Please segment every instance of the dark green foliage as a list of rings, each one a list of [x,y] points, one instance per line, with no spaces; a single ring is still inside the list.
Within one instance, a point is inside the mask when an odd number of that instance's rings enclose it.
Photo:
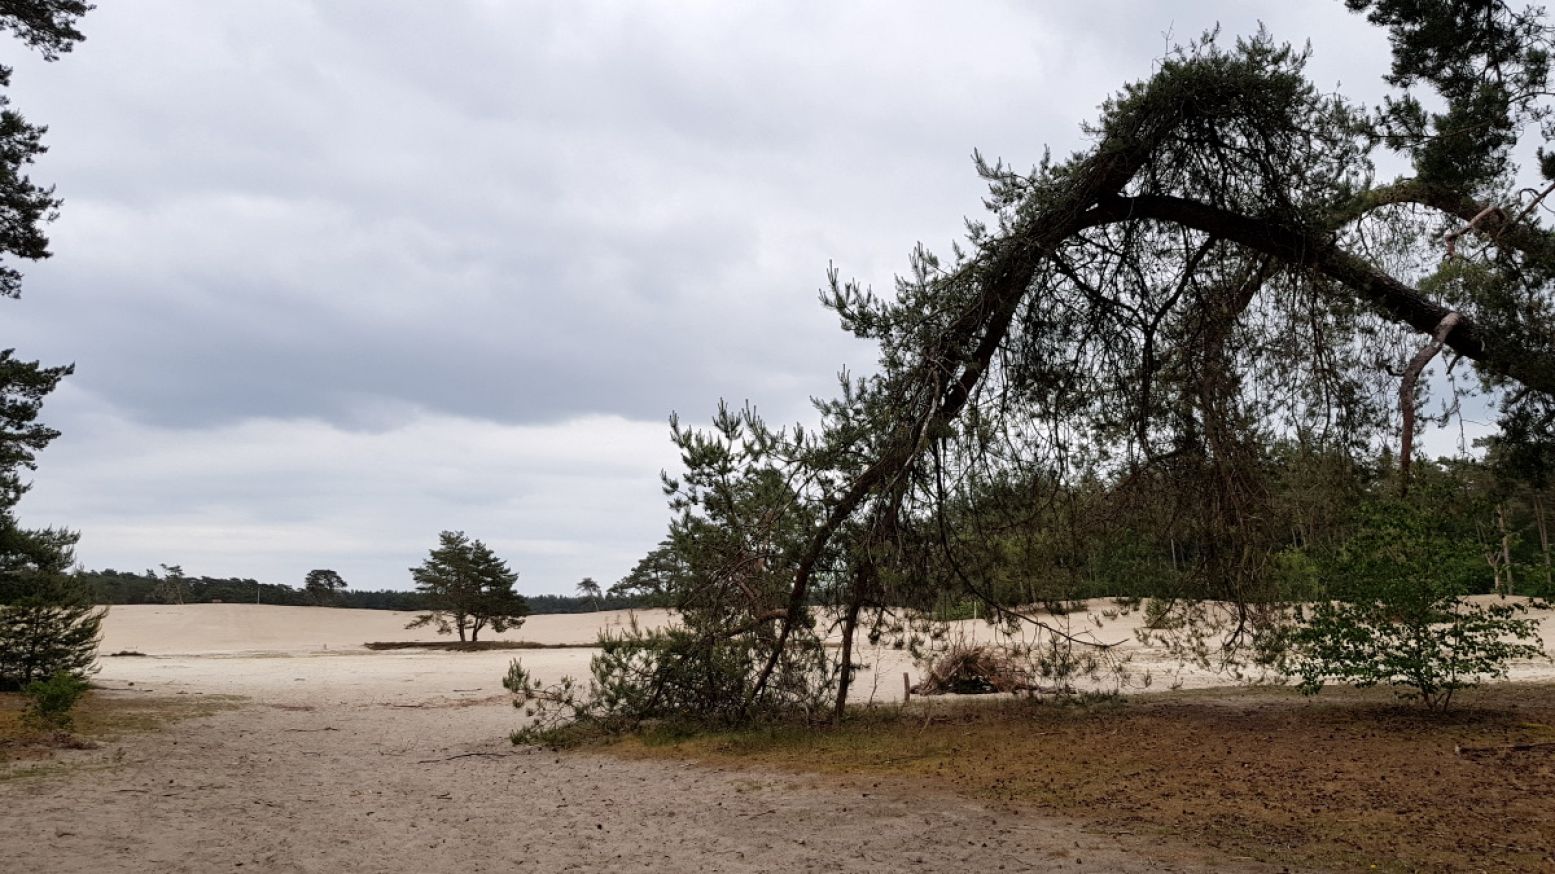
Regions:
[[[339,603],[341,593],[348,587],[347,583],[337,572],[327,569],[315,569],[308,572],[304,581],[304,592],[318,605]]]
[[[60,673],[78,677],[88,672],[94,660],[102,611],[93,610],[81,591],[64,577],[77,536],[65,530],[24,530],[17,521],[14,508],[29,487],[23,476],[36,468],[36,455],[59,433],[37,421],[43,400],[73,368],[48,366],[18,359],[10,348],[0,351],[0,688],[14,689]],[[42,226],[53,218],[59,203],[51,188],[40,187],[27,176],[27,169],[44,150],[41,140],[45,128],[30,124],[10,106],[8,97],[0,93],[0,258],[38,260],[49,255]],[[0,29],[8,31],[52,61],[83,37],[74,24],[92,5],[74,0],[0,0]],[[9,263],[0,263],[0,298],[20,295],[21,272]],[[0,90],[10,86],[11,67],[0,66]]]
[[[29,123],[10,106],[9,98],[0,92],[0,255],[34,261],[48,257],[47,240],[41,226],[53,218],[60,203],[50,187],[39,186],[27,176],[27,169],[46,149],[40,140],[47,129]],[[52,61],[84,37],[75,27],[76,20],[93,6],[76,0],[5,0],[0,3],[0,29],[9,31]],[[16,297],[20,294],[21,272],[9,264],[0,263],[0,297]],[[11,67],[0,65],[0,90],[10,87]]]
[[[599,583],[590,577],[586,577],[578,583],[576,589],[577,595],[593,604],[598,608],[603,591]]]
[[[1389,82],[1403,91],[1389,100],[1379,118],[1390,145],[1412,154],[1420,179],[1472,190],[1492,182],[1507,171],[1508,153],[1525,121],[1546,114],[1533,102],[1545,93],[1549,75],[1549,31],[1540,8],[1518,8],[1501,0],[1345,0],[1351,11],[1365,12],[1370,22],[1387,28],[1395,48]],[[1428,111],[1412,91],[1421,85],[1431,89],[1446,104],[1442,111]]]
[[[30,486],[21,477],[36,466],[36,455],[59,433],[37,421],[43,400],[71,368],[43,368],[36,363],[17,361],[8,349],[0,354],[0,688],[15,689],[60,671],[84,675],[94,661],[101,614],[64,575],[71,562],[76,533],[57,529],[29,530],[19,525],[13,509]]]
[[[7,510],[17,503],[28,488],[23,479],[24,472],[36,469],[36,455],[60,434],[37,420],[44,398],[54,390],[63,378],[73,372],[73,366],[46,368],[37,363],[18,360],[12,350],[0,350],[0,507]]]
[[[254,602],[257,590],[261,603],[284,606],[313,606],[317,604],[305,588],[257,581],[251,578],[217,578],[202,576],[185,576],[183,580],[185,603],[229,603]],[[100,571],[80,570],[70,574],[87,593],[92,603],[103,605],[162,603],[157,596],[160,580],[150,571],[139,573],[105,569]],[[531,614],[582,613],[597,609],[614,610],[656,606],[644,597],[605,593],[597,602],[587,598],[564,595],[526,595]],[[425,610],[425,597],[417,591],[380,589],[372,590],[345,589],[335,592],[332,606],[344,608],[407,611]]]
[[[773,432],[751,409],[736,413],[722,406],[712,431],[673,428],[685,468],[682,477],[664,480],[675,513],[668,538],[612,590],[612,594],[643,596],[679,612],[680,625],[652,631],[636,628],[600,637],[601,653],[591,661],[592,678],[586,690],[570,677],[557,686],[543,687],[515,661],[506,683],[537,722],[514,739],[532,741],[561,720],[582,717],[605,727],[629,727],[651,719],[677,719],[704,725],[730,725],[751,720],[811,720],[829,712],[840,696],[836,683],[843,666],[824,645],[823,632],[803,601],[794,610],[788,585],[818,508],[806,500],[797,479],[805,469],[791,453],[805,446],[803,432]]]
[[[1526,617],[1527,604],[1509,602],[1473,603],[1448,595],[1430,601],[1416,596],[1389,600],[1403,591],[1392,587],[1376,601],[1319,603],[1291,637],[1292,655],[1287,668],[1303,692],[1314,694],[1330,681],[1363,687],[1384,684],[1399,687],[1401,697],[1418,699],[1427,709],[1446,710],[1457,690],[1473,686],[1489,678],[1504,678],[1510,662],[1546,656],[1539,643],[1537,620]]]
[[[1431,709],[1446,709],[1456,691],[1492,677],[1504,677],[1510,660],[1542,657],[1536,620],[1525,617],[1529,605],[1518,601],[1470,602],[1464,596],[1481,588],[1486,571],[1483,548],[1472,539],[1444,524],[1450,514],[1430,514],[1417,504],[1379,499],[1360,508],[1354,535],[1337,550],[1323,568],[1329,598],[1311,607],[1309,617],[1292,632],[1288,671],[1300,680],[1302,691],[1315,694],[1327,682],[1340,682],[1362,687],[1384,684],[1400,687],[1405,697],[1416,698]]]
[[[18,690],[33,682],[63,672],[82,678],[92,670],[100,637],[101,622],[106,611],[92,606],[68,579],[58,574],[40,574],[20,581],[12,580],[8,587],[12,594],[0,601],[0,689]]]
[[[8,30],[30,47],[36,49],[48,60],[55,60],[59,55],[70,51],[74,44],[86,39],[76,26],[78,19],[96,6],[83,0],[0,0],[0,29]]]
[[[598,599],[575,596],[547,594],[525,596],[532,615],[549,614],[567,614],[604,611],[653,608],[660,605],[647,596],[618,594],[611,590],[601,595]]]
[[[807,636],[798,638],[799,644],[788,647],[775,673],[777,680],[753,700],[754,684],[767,651],[760,637],[739,636],[723,641],[684,626],[645,631],[633,623],[623,631],[603,633],[598,640],[601,652],[592,659],[587,688],[569,676],[550,686],[542,683],[514,660],[502,682],[531,721],[511,736],[515,744],[555,743],[562,731],[597,730],[609,733],[632,730],[647,721],[668,721],[702,728],[739,725],[751,722],[812,722],[832,712],[837,664],[818,639]]]
[[[444,531],[440,535],[440,544],[420,566],[410,570],[428,612],[408,624],[407,629],[431,625],[443,634],[457,632],[460,641],[476,642],[480,631],[489,625],[497,634],[520,626],[530,611],[525,599],[512,590],[518,576],[481,541],[468,539],[463,532]]]
[[[67,731],[73,726],[73,710],[80,699],[90,688],[88,683],[77,675],[66,671],[60,671],[44,679],[32,681],[22,688],[22,692],[27,701],[24,717],[26,722],[40,729],[58,731]]]

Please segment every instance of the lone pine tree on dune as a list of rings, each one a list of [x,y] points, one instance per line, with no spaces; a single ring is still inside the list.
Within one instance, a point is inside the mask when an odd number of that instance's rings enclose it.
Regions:
[[[331,569],[315,569],[308,572],[304,581],[304,590],[315,603],[321,605],[335,602],[341,592],[348,588],[347,582],[341,577],[339,573]]]
[[[424,596],[428,611],[407,625],[409,629],[431,625],[441,634],[457,633],[460,642],[476,643],[481,630],[488,627],[497,633],[520,627],[529,611],[526,600],[512,590],[518,576],[481,541],[468,538],[463,532],[443,531],[440,535],[440,544],[419,567],[410,569],[418,592]]]

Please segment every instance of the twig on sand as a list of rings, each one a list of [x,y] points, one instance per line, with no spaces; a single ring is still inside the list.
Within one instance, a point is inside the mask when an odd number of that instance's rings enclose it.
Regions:
[[[1455,752],[1460,755],[1479,753],[1520,751],[1529,751],[1541,749],[1555,749],[1555,741],[1546,742],[1516,743],[1512,744],[1474,747],[1469,746],[1455,745]]]
[[[340,731],[340,729],[333,727],[324,727],[320,728],[309,729],[297,728],[283,729],[287,732],[321,732]]]
[[[439,763],[469,757],[505,757],[517,755],[517,753],[474,752],[473,752],[470,752],[438,759],[424,760],[419,760],[416,764]]]

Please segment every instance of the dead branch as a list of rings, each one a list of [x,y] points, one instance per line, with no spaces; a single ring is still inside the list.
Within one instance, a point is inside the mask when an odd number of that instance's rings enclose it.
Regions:
[[[1444,235],[1444,239],[1446,246],[1446,253],[1445,258],[1450,260],[1456,256],[1456,243],[1459,237],[1475,229],[1482,220],[1490,216],[1496,215],[1504,220],[1504,214],[1498,206],[1492,205],[1484,208],[1463,226]]]
[[[1454,745],[1455,754],[1464,755],[1482,753],[1529,751],[1545,749],[1555,749],[1555,741],[1549,742],[1536,742],[1486,746],[1472,746]]]
[[[1462,319],[1457,312],[1449,312],[1437,325],[1430,339],[1414,356],[1404,371],[1400,386],[1400,406],[1402,418],[1400,456],[1400,496],[1407,496],[1409,474],[1413,448],[1416,421],[1415,406],[1415,392],[1418,379],[1424,368],[1440,351],[1447,336]]]
[[[470,752],[438,759],[424,760],[417,761],[417,764],[439,763],[470,757],[488,757],[497,758],[518,755],[517,753]]]

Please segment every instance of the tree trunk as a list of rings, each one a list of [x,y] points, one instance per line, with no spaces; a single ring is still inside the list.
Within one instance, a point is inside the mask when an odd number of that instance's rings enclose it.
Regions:
[[[1501,536],[1502,561],[1505,573],[1505,586],[1501,594],[1510,595],[1514,593],[1514,584],[1512,562],[1510,552],[1510,534],[1507,527],[1504,502],[1497,505],[1497,521]]]
[[[1540,537],[1541,551],[1546,572],[1546,582],[1547,588],[1555,581],[1555,576],[1552,576],[1552,566],[1548,528],[1544,514],[1542,496],[1541,492],[1535,491],[1533,497],[1537,527]]]
[[[840,723],[845,713],[853,672],[852,666],[854,643],[858,617],[861,607],[861,598],[856,595],[849,604],[844,618],[841,654],[841,675],[839,679],[837,699],[834,705],[833,721]]]

